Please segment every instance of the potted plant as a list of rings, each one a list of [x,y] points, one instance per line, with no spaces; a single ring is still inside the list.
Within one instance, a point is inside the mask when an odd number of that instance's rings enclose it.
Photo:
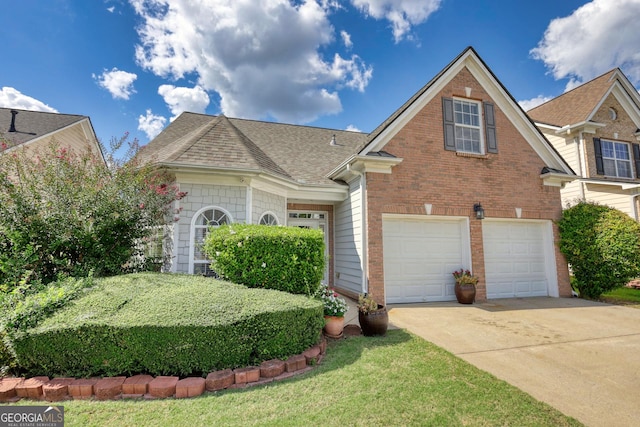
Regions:
[[[388,314],[385,306],[377,303],[372,297],[367,294],[360,294],[358,300],[359,322],[364,336],[385,336],[388,326]]]
[[[325,322],[324,331],[326,335],[333,338],[337,338],[341,336],[344,328],[344,316],[349,308],[345,299],[340,297],[336,291],[330,288],[325,284],[321,284],[319,289],[317,295],[323,304]]]
[[[453,274],[455,281],[455,286],[454,288],[457,301],[462,304],[471,304],[474,302],[476,293],[476,286],[478,282],[478,277],[471,274],[469,270],[460,269],[453,272]]]

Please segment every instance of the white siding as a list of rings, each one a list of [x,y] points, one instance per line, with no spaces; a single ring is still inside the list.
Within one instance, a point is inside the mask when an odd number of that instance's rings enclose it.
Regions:
[[[363,244],[362,194],[360,186],[360,177],[349,184],[349,197],[343,202],[337,205],[335,211],[335,247],[334,251],[336,276],[334,284],[338,287],[358,293],[362,293],[363,263]]]
[[[582,199],[581,191],[580,190],[580,186],[584,184],[578,180],[576,180],[566,184],[564,188],[561,189],[561,193],[562,205],[564,209],[569,205],[576,205],[577,201]]]
[[[564,138],[553,134],[545,133],[545,135],[550,142],[557,151],[563,158],[568,165],[574,170],[574,172],[578,173],[580,169],[579,162],[579,157],[577,151],[577,144],[573,140],[573,138],[569,139]]]
[[[629,191],[625,191],[618,187],[593,184],[586,184],[586,198],[591,201],[592,201],[615,208],[625,213],[631,217],[634,218],[633,208],[631,202],[631,195]]]

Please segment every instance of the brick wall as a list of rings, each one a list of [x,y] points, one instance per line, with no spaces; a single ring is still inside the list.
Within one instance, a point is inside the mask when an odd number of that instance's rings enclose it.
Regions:
[[[499,108],[495,105],[496,127],[499,153],[481,156],[463,155],[444,150],[441,97],[465,96],[465,87],[472,88],[471,99],[492,101],[472,75],[465,68],[409,122],[383,149],[396,156],[404,159],[402,163],[394,167],[391,175],[367,173],[367,227],[369,249],[368,264],[369,292],[376,298],[384,302],[384,281],[382,239],[382,214],[387,213],[426,215],[424,203],[433,204],[432,215],[470,216],[471,229],[472,268],[479,277],[478,299],[486,298],[484,274],[484,255],[482,245],[482,221],[474,219],[473,204],[480,201],[488,218],[516,218],[515,207],[522,208],[522,218],[558,220],[561,214],[560,188],[544,186],[539,176],[545,164]],[[556,246],[556,257],[560,296],[570,296],[570,288],[566,262]],[[554,225],[554,239],[557,243],[557,229]]]

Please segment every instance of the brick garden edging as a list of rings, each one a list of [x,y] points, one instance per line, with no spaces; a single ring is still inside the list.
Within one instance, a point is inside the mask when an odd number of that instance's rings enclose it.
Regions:
[[[326,351],[327,342],[324,335],[320,342],[298,355],[291,356],[285,361],[274,359],[263,362],[258,366],[222,370],[209,373],[206,378],[198,377],[189,377],[181,379],[176,376],[160,376],[142,375],[83,379],[65,378],[60,377],[51,379],[45,376],[22,378],[9,377],[0,379],[0,402],[16,402],[22,399],[43,400],[53,402],[75,399],[89,399],[104,400],[127,399],[187,398],[202,395],[205,391],[213,392],[225,389],[242,388],[259,385],[289,378],[312,370],[314,366],[320,363]]]

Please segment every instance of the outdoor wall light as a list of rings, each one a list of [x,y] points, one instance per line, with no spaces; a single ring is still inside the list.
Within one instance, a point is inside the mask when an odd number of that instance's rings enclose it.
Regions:
[[[474,204],[474,206],[473,208],[476,215],[476,218],[480,220],[484,219],[484,209],[480,203],[479,201],[478,203]]]

